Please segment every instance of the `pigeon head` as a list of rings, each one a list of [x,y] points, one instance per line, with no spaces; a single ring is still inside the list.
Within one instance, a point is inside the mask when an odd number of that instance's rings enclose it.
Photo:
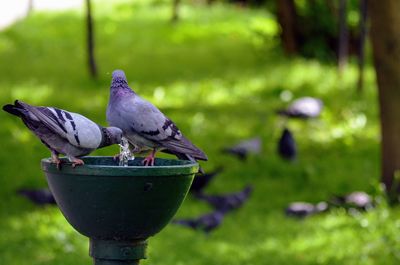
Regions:
[[[114,70],[112,74],[112,78],[113,80],[117,80],[119,79],[127,81],[125,74],[123,70],[117,70],[119,69],[115,70]]]
[[[120,70],[115,70],[114,72],[113,70],[112,76],[111,89],[119,88],[123,88],[128,87],[128,84],[127,79],[125,75],[124,71]]]
[[[114,144],[120,144],[121,142],[122,137],[123,133],[121,129],[116,127],[107,127],[105,129],[107,136],[107,138],[106,136],[109,145]]]
[[[291,133],[288,128],[284,128],[283,135],[287,135],[286,136],[291,134]]]
[[[248,185],[248,187],[247,185],[243,191],[245,194],[250,195],[251,194],[253,190],[253,186],[252,185]]]

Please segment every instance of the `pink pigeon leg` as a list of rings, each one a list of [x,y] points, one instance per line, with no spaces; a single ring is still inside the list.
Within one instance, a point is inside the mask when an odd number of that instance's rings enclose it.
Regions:
[[[56,164],[57,169],[60,170],[61,168],[62,161],[59,159],[58,155],[59,154],[54,151],[53,151],[51,152],[52,162]]]
[[[146,166],[154,166],[155,158],[156,149],[153,149],[149,156],[148,156],[144,159],[142,163]]]

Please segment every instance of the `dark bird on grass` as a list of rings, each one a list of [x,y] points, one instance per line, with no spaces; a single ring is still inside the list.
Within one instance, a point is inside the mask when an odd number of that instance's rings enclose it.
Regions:
[[[243,161],[246,160],[249,154],[256,154],[256,155],[261,153],[262,145],[262,141],[260,137],[256,137],[246,140],[244,140],[230,147],[227,147],[222,150],[224,152],[235,156],[239,159]]]
[[[52,194],[49,189],[45,188],[37,189],[32,189],[25,188],[17,190],[17,193],[31,201],[33,203],[40,206],[49,205],[55,205],[56,203],[54,198]]]
[[[361,191],[357,191],[341,196],[335,196],[329,200],[330,204],[337,207],[342,207],[346,209],[368,210],[374,207],[374,203],[372,197],[366,193]]]
[[[253,190],[253,188],[251,185],[247,185],[242,191],[234,193],[231,193],[223,195],[211,195],[201,194],[203,193],[196,194],[196,198],[207,202],[211,205],[218,211],[225,213],[239,208],[247,201],[251,194]]]
[[[311,215],[318,213],[324,212],[328,210],[328,203],[324,202],[320,202],[315,205],[305,202],[292,202],[285,210],[285,214],[288,216],[293,217],[304,218]]]
[[[30,105],[16,99],[14,105],[10,104],[3,106],[3,110],[21,118],[24,123],[42,142],[51,152],[53,162],[57,164],[57,168],[61,165],[61,161],[58,156],[62,154],[67,156],[74,166],[84,164],[83,160],[76,158],[86,155],[99,148],[115,144],[120,143],[122,135],[121,129],[114,127],[103,127],[83,116],[79,114],[52,107],[39,107]]]
[[[219,211],[214,211],[214,212],[207,214],[201,216],[197,218],[181,219],[177,219],[172,221],[172,223],[184,226],[191,228],[195,230],[201,230],[206,233],[208,233],[215,229],[221,225],[224,218],[224,213],[223,213]]]
[[[190,188],[190,192],[195,193],[197,193],[202,192],[205,187],[212,181],[212,179],[223,171],[223,167],[221,166],[210,172],[209,173],[205,172],[202,174],[196,174],[196,175],[194,179]]]
[[[205,153],[198,148],[187,139],[173,122],[168,118],[155,106],[138,95],[129,87],[125,74],[122,70],[115,70],[112,75],[112,80],[110,90],[110,96],[107,111],[107,120],[110,125],[121,128],[130,145],[132,153],[138,153],[151,150],[151,154],[143,160],[143,164],[147,166],[153,166],[156,152],[160,150],[164,150],[175,155],[181,159],[194,161],[197,160],[207,160]]]
[[[310,97],[303,97],[295,100],[285,109],[277,111],[278,114],[292,118],[303,118],[301,119],[315,118],[319,116],[323,108],[323,104],[322,100],[316,98]]]
[[[294,138],[293,135],[289,129],[285,128],[279,140],[278,145],[278,153],[283,159],[290,160],[294,160],[296,159],[297,151],[296,143]]]

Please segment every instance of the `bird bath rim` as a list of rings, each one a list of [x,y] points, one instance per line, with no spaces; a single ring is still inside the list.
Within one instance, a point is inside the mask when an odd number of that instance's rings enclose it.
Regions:
[[[128,166],[119,166],[117,161],[111,156],[86,156],[81,158],[86,164],[73,167],[67,158],[59,158],[64,162],[61,166],[60,173],[74,175],[83,175],[111,177],[115,177],[117,175],[121,177],[125,176],[127,177],[142,176],[144,171],[146,175],[158,176],[165,176],[194,174],[198,172],[199,168],[199,163],[186,160],[168,159],[158,158],[155,159],[155,166],[143,166],[141,162],[145,158],[138,157],[130,161]],[[54,172],[57,168],[56,164],[52,162],[51,158],[45,158],[41,160],[42,171],[49,171]]]

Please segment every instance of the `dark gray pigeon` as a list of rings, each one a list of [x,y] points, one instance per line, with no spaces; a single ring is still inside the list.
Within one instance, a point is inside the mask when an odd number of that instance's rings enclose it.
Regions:
[[[311,97],[304,97],[294,100],[286,109],[278,111],[278,114],[292,118],[303,118],[301,119],[315,118],[319,116],[323,108],[323,102],[319,99]]]
[[[327,211],[329,207],[327,202],[320,202],[315,205],[310,203],[304,202],[294,202],[289,204],[289,205],[285,210],[285,214],[288,216],[293,217],[304,218],[311,215]]]
[[[192,161],[197,160],[207,160],[205,153],[195,146],[186,138],[172,121],[168,118],[155,106],[138,95],[129,87],[125,74],[122,70],[115,70],[112,75],[112,80],[110,90],[110,97],[107,110],[107,120],[110,126],[115,126],[122,129],[124,135],[129,141],[133,153],[139,153],[144,151],[151,150],[151,154],[143,160],[143,164],[147,166],[154,166],[155,153],[160,150],[164,150],[177,156],[178,158]]]
[[[52,107],[38,107],[27,104],[21,101],[16,100],[14,105],[10,104],[3,106],[3,110],[21,118],[25,125],[50,149],[53,162],[57,164],[58,168],[61,164],[61,160],[58,158],[59,154],[65,154],[74,166],[84,164],[83,160],[76,158],[88,154],[96,149],[114,144],[120,143],[122,135],[121,129],[114,127],[109,127],[105,128],[99,125],[85,117],[79,114],[70,112]]]
[[[259,154],[261,153],[262,145],[262,141],[260,137],[256,137],[250,139],[244,140],[230,147],[223,148],[223,152],[236,156],[238,158],[243,161],[246,160],[249,154]]]
[[[207,214],[201,216],[197,218],[185,219],[177,219],[172,221],[172,223],[177,224],[184,226],[189,227],[195,230],[201,230],[206,233],[208,233],[220,226],[222,222],[225,214],[219,211],[214,211],[214,212]]]
[[[193,180],[192,184],[190,188],[190,192],[195,193],[197,193],[202,192],[202,191],[216,175],[220,174],[223,170],[223,167],[219,167],[214,170],[210,172],[209,173],[205,172],[202,174],[198,173]]]
[[[253,188],[251,185],[246,186],[243,190],[239,192],[222,195],[211,195],[201,194],[203,193],[196,194],[196,198],[203,200],[207,202],[211,205],[218,211],[225,213],[236,209],[241,207],[248,199],[250,196],[252,192]]]
[[[289,129],[285,128],[278,143],[278,153],[283,159],[290,160],[294,160],[296,159],[297,151],[296,143],[294,138],[293,135]]]
[[[56,203],[54,198],[52,194],[49,189],[45,188],[38,189],[34,189],[22,188],[24,189],[20,189],[16,192],[20,195],[23,196],[28,199],[33,203],[40,206],[49,205],[55,205]]]

